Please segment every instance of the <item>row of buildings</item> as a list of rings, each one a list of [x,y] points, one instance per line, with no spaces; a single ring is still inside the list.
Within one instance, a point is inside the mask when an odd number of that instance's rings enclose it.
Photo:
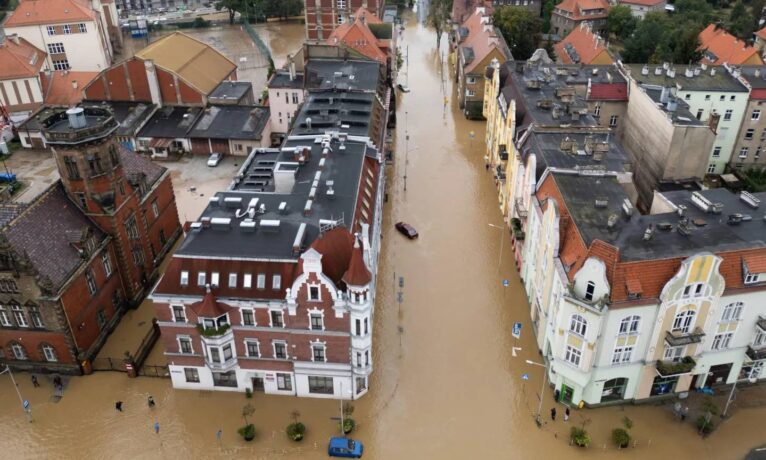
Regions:
[[[761,372],[766,354],[766,311],[761,300],[766,289],[766,246],[763,240],[766,223],[762,202],[766,194],[701,188],[699,182],[722,125],[712,126],[692,113],[714,99],[736,105],[737,96],[747,106],[752,90],[734,91],[746,86],[745,71],[721,67],[689,69],[680,80],[671,67],[566,65],[553,63],[541,49],[529,61],[490,65],[486,75],[487,161],[493,168],[500,207],[512,235],[515,261],[527,294],[536,341],[545,360],[550,381],[565,403],[593,405],[640,400],[726,383],[766,378]]]

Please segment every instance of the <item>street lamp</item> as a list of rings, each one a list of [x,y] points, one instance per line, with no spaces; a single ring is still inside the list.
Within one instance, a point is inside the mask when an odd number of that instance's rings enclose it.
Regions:
[[[544,368],[544,374],[543,381],[539,397],[540,399],[537,412],[536,419],[536,423],[538,427],[542,427],[541,413],[542,407],[543,398],[543,394],[545,387],[547,376],[547,364],[542,364],[535,362],[531,360],[526,360],[527,364],[539,366]]]
[[[501,231],[500,236],[501,236],[500,241],[500,249],[498,261],[498,267],[502,266],[501,265],[503,249],[504,238],[505,228],[494,224],[488,223],[489,226],[500,230]]]
[[[758,379],[751,377],[749,378],[736,380],[733,385],[732,389],[730,393],[723,412],[721,416],[722,418],[726,417],[729,408],[734,399],[734,396],[737,384],[741,382],[745,382],[756,383]]]
[[[29,422],[33,422],[32,416],[31,409],[28,404],[23,398],[14,378],[10,367],[6,365],[6,370],[0,371],[0,375],[1,375],[7,372],[9,375],[23,408],[27,416]]]
[[[470,149],[471,155],[473,152],[473,141],[475,137],[475,133],[474,131],[470,131],[469,133],[470,145]]]

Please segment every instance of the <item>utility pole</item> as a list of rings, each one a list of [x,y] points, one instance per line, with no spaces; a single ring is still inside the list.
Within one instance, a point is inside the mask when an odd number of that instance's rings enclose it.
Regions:
[[[547,378],[547,364],[541,364],[530,360],[526,360],[527,364],[539,366],[544,368],[544,374],[543,381],[539,397],[540,399],[537,412],[536,419],[536,423],[540,429],[542,426],[542,422],[541,415],[542,405],[545,387],[546,382]]]
[[[408,113],[409,112],[405,111],[405,154],[404,177],[403,175],[404,183],[404,190],[406,193],[407,187],[407,172],[408,156],[409,150],[408,143],[409,139],[408,128]]]
[[[28,421],[31,422],[33,421],[30,404],[23,398],[16,382],[14,378],[10,367],[6,365],[6,369],[0,372],[0,376],[1,375],[7,372],[10,377],[15,390],[18,396],[22,406],[27,416]]]

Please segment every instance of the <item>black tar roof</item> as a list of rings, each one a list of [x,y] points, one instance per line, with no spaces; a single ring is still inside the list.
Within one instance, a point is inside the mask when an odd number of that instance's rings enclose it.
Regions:
[[[165,138],[185,138],[202,111],[202,107],[191,107],[167,106],[157,110],[151,118],[139,132],[138,137]]]
[[[706,91],[729,92],[748,92],[747,88],[740,82],[726,71],[722,66],[711,66],[704,70],[700,67],[696,67],[699,71],[695,74],[692,67],[692,77],[686,77],[686,66],[671,66],[671,69],[675,68],[675,76],[669,77],[667,71],[660,65],[647,65],[648,74],[643,76],[642,72],[644,65],[640,64],[625,65],[630,72],[631,77],[640,83],[656,85],[677,87],[681,91]],[[658,68],[660,72],[657,76]]]
[[[742,75],[750,85],[753,89],[762,89],[766,88],[766,66],[762,65],[750,65],[748,66],[740,66],[741,72],[742,70]]]
[[[206,108],[194,127],[189,133],[189,137],[196,138],[254,140],[260,140],[264,129],[269,118],[269,108],[257,106],[225,105],[219,105]]]
[[[227,80],[220,83],[208,96],[209,99],[217,99],[238,100],[245,96],[248,92],[252,90],[252,85],[250,82],[238,81],[231,81]]]
[[[651,85],[639,85],[639,88],[645,92],[655,103],[660,110],[664,111],[667,116],[671,117],[674,123],[678,125],[703,126],[708,126],[696,118],[689,110],[689,105],[681,99],[674,96],[670,96],[676,103],[676,109],[673,111],[669,111],[666,104],[661,103],[662,87]]]
[[[306,66],[306,89],[327,89],[336,88],[342,90],[353,90],[376,91],[379,79],[379,63],[372,61],[328,59],[311,59]]]
[[[373,107],[374,93],[354,93],[328,91],[324,92],[311,92],[296,118],[293,128],[293,134],[299,135],[334,129],[353,135],[369,136],[369,132]],[[309,118],[311,122],[311,127],[309,127]]]
[[[605,175],[601,177],[562,173],[552,173],[568,209],[588,247],[596,238],[618,247],[622,261],[687,257],[702,251],[717,252],[766,247],[766,221],[764,215],[766,204],[754,209],[741,200],[739,196],[724,189],[715,189],[697,192],[712,202],[724,204],[722,214],[713,214],[702,210],[692,203],[692,191],[678,191],[666,192],[662,195],[671,203],[671,208],[680,205],[685,205],[690,235],[684,235],[678,232],[680,217],[676,211],[649,215],[639,215],[636,210],[629,219],[621,208],[627,196],[622,186],[614,176]],[[729,214],[751,215],[752,220],[734,225],[728,224]],[[644,241],[645,231],[651,224],[653,228],[652,238]],[[613,228],[607,227],[610,214],[617,216]],[[756,197],[766,203],[766,193],[757,193]],[[596,200],[603,200],[605,207],[596,207]],[[672,228],[663,230],[667,225]]]
[[[302,73],[296,73],[295,79],[291,80],[288,72],[277,71],[272,77],[268,84],[268,88],[279,88],[298,89],[302,89],[304,84],[304,77]]]
[[[133,102],[111,102],[107,104],[112,107],[115,118],[120,125],[114,134],[120,136],[134,136],[146,120],[153,114],[157,107],[153,104]]]

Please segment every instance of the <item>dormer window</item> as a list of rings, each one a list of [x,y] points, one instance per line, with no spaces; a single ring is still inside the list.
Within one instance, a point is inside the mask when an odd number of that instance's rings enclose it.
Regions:
[[[230,324],[229,322],[228,315],[224,314],[216,318],[201,318],[201,323],[204,329],[219,329]]]
[[[754,284],[760,282],[761,274],[754,274],[745,272],[745,278],[744,283],[747,284]],[[763,278],[766,279],[766,276]]]
[[[593,299],[594,294],[595,290],[595,284],[593,281],[589,281],[587,284],[585,293],[584,298],[585,301],[592,301]]]

